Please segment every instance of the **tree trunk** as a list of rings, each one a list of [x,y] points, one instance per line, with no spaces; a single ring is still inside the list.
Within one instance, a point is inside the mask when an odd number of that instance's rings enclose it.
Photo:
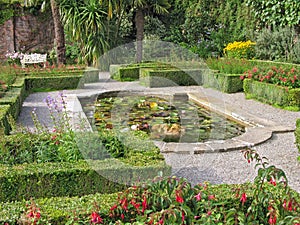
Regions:
[[[136,52],[136,59],[137,63],[140,63],[142,61],[143,57],[143,47],[144,29],[144,16],[142,8],[138,8],[136,12],[135,18],[136,28],[136,39],[137,43]]]
[[[55,41],[56,46],[57,62],[58,65],[65,64],[66,62],[66,55],[65,40],[64,29],[62,25],[60,17],[59,8],[56,2],[56,0],[50,0],[51,5],[52,15],[54,23]]]

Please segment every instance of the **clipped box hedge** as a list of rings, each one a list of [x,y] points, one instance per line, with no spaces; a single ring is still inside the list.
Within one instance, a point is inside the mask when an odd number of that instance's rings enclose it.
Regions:
[[[5,135],[9,134],[9,133],[11,129],[11,128],[9,121],[9,117],[8,119],[9,115],[10,105],[0,105],[0,135]]]
[[[16,120],[21,110],[22,105],[24,97],[22,95],[23,88],[11,88],[5,95],[4,97],[0,98],[0,105],[10,105],[9,111],[9,115],[10,115]]]
[[[115,203],[119,193],[105,194],[101,194],[97,193],[95,194],[82,196],[70,197],[58,197],[48,198],[34,199],[34,202],[39,209],[40,209],[41,217],[45,219],[52,224],[65,224],[73,219],[69,217],[75,214],[73,213],[77,211],[77,216],[83,216],[88,217],[95,208],[94,207],[95,203],[98,204],[102,212],[105,211],[109,211],[110,207]],[[8,202],[0,204],[0,224],[8,223],[11,224],[17,224],[19,220],[22,215],[26,210],[26,204],[29,202],[25,201]]]
[[[286,87],[284,87],[268,83],[261,82],[250,79],[245,79],[244,82],[244,91],[246,95],[246,98],[252,98],[261,101],[261,102],[266,103],[288,109],[292,107],[295,109],[299,109],[300,107],[300,88],[294,89],[289,89]]]
[[[158,87],[179,86],[180,86],[203,85],[203,74],[206,73],[206,70],[198,69],[188,69],[184,70],[174,69],[161,69],[163,70],[157,69],[142,69],[140,75],[140,83],[148,87]]]
[[[172,169],[163,162],[157,165],[141,167],[135,167],[119,163],[114,159],[105,159],[107,160],[83,161],[83,160],[72,163],[63,162],[57,163],[23,164],[16,166],[6,166],[2,165],[0,169],[0,202],[15,201],[32,198],[41,198],[59,196],[79,196],[96,193],[113,193],[124,189],[127,184],[133,183],[139,180],[143,180],[152,179],[158,175],[161,170],[164,175],[170,175]]]
[[[241,74],[231,74],[221,73],[216,71],[212,72],[203,74],[203,86],[209,88],[213,88],[226,93],[234,93],[243,91],[243,82],[240,78]]]
[[[296,142],[295,142],[297,147],[300,153],[300,117],[298,120],[297,118],[296,125],[295,136]],[[298,158],[299,162],[300,160],[300,155]]]
[[[112,65],[110,67],[110,73],[113,78],[122,81],[134,81],[140,79],[141,69],[168,69],[173,68],[175,67],[170,64],[159,62],[146,62],[144,63],[134,64],[126,65],[128,64]]]
[[[55,76],[35,77],[26,77],[25,83],[26,85],[26,90],[34,91],[45,90],[53,91],[54,90],[63,90],[81,88],[84,84],[82,80],[83,76],[84,75],[74,75],[72,76]]]

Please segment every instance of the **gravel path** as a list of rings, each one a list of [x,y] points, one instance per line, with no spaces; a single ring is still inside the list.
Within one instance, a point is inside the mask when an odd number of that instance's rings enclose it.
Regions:
[[[242,183],[248,181],[252,182],[256,174],[253,163],[248,164],[239,150],[221,153],[206,153],[197,155],[179,154],[171,153],[165,154],[166,162],[172,166],[173,170],[173,175],[184,177],[194,184],[206,181],[216,184],[225,183]],[[252,100],[246,100],[243,93],[227,94],[219,92],[215,90],[198,87],[173,87],[171,88],[151,88],[151,91],[163,93],[182,92],[200,92],[207,96],[211,96],[221,99],[224,103],[224,108],[237,108],[262,119],[268,120],[283,126],[295,127],[295,120],[300,117],[300,113],[287,111],[280,109]],[[289,181],[289,184],[292,188],[300,193],[300,164],[297,158],[299,154],[295,144],[294,132],[274,133],[272,138],[266,142],[255,147],[259,154],[269,159],[269,164],[277,166],[285,171]],[[67,92],[80,94],[85,93],[97,93],[97,90],[116,90],[120,89],[127,90],[149,91],[150,89],[140,86],[136,83],[127,83],[109,82],[104,78],[104,82],[89,84],[83,90],[69,91]],[[25,125],[30,123],[30,118],[28,118],[28,112],[34,107],[41,108],[41,99],[45,97],[45,93],[37,93],[31,95],[25,100],[23,109],[19,118],[19,122]],[[43,112],[44,108],[39,110],[45,115]]]

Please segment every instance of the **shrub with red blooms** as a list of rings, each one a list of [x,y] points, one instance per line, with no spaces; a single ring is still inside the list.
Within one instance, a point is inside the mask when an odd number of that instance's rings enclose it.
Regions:
[[[118,224],[182,224],[262,224],[298,224],[300,212],[299,204],[294,197],[295,193],[290,191],[287,185],[288,183],[284,172],[274,166],[269,166],[266,158],[261,158],[253,149],[248,149],[242,152],[246,160],[250,162],[256,161],[256,167],[260,167],[254,183],[249,186],[241,185],[236,189],[232,190],[232,196],[236,196],[235,198],[229,197],[230,193],[227,186],[223,190],[221,186],[212,186],[206,183],[197,185],[193,187],[184,179],[179,179],[175,177],[164,179],[159,177],[150,183],[132,187],[119,194],[118,201],[109,209],[109,216],[105,218],[111,223]]]
[[[281,67],[278,68],[274,66],[272,67],[267,69],[265,68],[261,68],[255,67],[251,70],[249,70],[246,72],[240,77],[242,80],[246,78],[253,79],[258,81],[263,82],[274,84],[285,87],[292,88],[300,88],[300,71],[299,71],[293,67],[294,68],[288,69],[284,69]]]

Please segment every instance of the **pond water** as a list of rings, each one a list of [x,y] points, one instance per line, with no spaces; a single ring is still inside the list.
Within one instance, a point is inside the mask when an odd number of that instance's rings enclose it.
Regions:
[[[213,140],[223,140],[232,138],[245,132],[245,128],[239,124],[226,118],[201,107],[192,102],[184,100],[175,101],[167,97],[163,97],[151,95],[137,95],[114,95],[110,96],[106,95],[100,95],[94,105],[94,122],[98,130],[105,129],[116,129],[123,132],[129,132],[142,131],[149,136],[150,139],[168,142],[203,142]]]

